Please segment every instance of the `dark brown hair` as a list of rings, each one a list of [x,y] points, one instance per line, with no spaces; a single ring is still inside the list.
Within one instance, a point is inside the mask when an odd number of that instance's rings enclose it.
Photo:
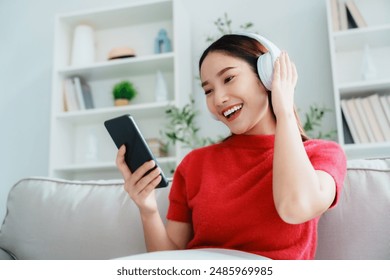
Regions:
[[[205,50],[200,58],[199,63],[199,72],[204,60],[210,52],[219,52],[234,57],[241,59],[248,63],[253,71],[259,79],[261,83],[261,81],[257,73],[257,57],[269,51],[261,44],[256,40],[246,36],[231,34],[227,34],[229,35],[224,35],[214,42]],[[299,130],[303,142],[309,139],[305,132],[303,128],[299,117],[294,106],[294,113]],[[276,121],[276,117],[273,110],[271,98],[271,91],[267,90],[269,93],[268,97],[271,110],[273,115]]]

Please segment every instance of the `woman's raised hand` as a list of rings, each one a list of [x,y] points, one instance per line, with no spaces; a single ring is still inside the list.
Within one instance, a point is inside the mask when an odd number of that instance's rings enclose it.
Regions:
[[[154,189],[160,183],[161,179],[160,172],[161,174],[160,168],[154,168],[156,164],[154,161],[149,161],[145,163],[141,166],[133,173],[129,169],[125,161],[125,156],[126,148],[123,144],[118,151],[116,160],[116,164],[124,179],[124,189],[129,195],[139,208],[142,214],[150,214],[155,213],[157,210],[158,212]],[[145,175],[150,169],[153,169],[149,174]]]
[[[294,63],[290,59],[286,51],[282,51],[278,59],[275,61],[274,68],[272,87],[272,103],[273,109],[277,119],[278,119],[278,116],[294,114],[294,93],[297,82],[298,77],[296,68]]]

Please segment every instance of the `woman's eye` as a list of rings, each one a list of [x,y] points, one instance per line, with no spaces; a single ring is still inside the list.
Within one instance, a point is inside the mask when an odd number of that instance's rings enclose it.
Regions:
[[[231,81],[234,77],[235,76],[227,76],[229,77],[225,78],[224,82],[227,83]]]
[[[207,95],[211,93],[212,91],[210,88],[209,90],[205,90],[205,95]]]

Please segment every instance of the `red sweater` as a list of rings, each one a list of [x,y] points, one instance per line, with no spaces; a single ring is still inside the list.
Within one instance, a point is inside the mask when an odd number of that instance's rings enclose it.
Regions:
[[[280,218],[275,209],[272,192],[272,169],[274,149],[274,135],[233,135],[224,142],[195,150],[188,154],[179,165],[175,173],[170,195],[170,204],[167,216],[169,220],[192,223],[194,234],[187,247],[192,248],[202,248],[209,247],[233,249],[255,253],[273,259],[314,259],[317,240],[317,226],[319,218],[297,225],[287,224]],[[304,145],[311,162],[316,170],[322,170],[330,174],[336,182],[336,198],[332,207],[337,203],[346,172],[346,160],[345,155],[339,145],[331,141],[319,140],[307,140]]]

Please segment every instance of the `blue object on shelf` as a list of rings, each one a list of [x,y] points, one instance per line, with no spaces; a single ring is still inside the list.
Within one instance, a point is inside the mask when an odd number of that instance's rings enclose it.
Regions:
[[[155,44],[154,49],[156,54],[161,53],[167,52],[171,52],[172,51],[171,44],[170,40],[167,35],[167,31],[164,29],[160,29],[157,36],[155,40]]]

